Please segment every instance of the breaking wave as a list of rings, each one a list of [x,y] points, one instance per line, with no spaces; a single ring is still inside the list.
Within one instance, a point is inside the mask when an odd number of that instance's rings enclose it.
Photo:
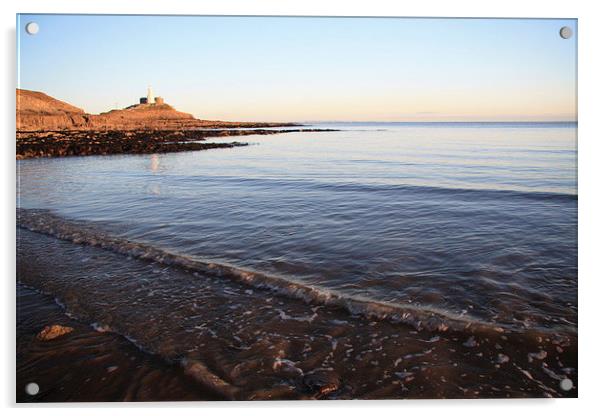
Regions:
[[[340,307],[346,310],[353,315],[360,315],[370,319],[385,320],[395,323],[408,324],[417,330],[444,331],[450,330],[475,333],[512,332],[516,329],[503,324],[495,324],[464,315],[457,314],[436,308],[378,301],[355,296],[350,296],[334,291],[305,284],[291,279],[240,268],[230,265],[200,260],[189,256],[173,253],[146,243],[138,242],[111,235],[99,230],[89,223],[64,219],[46,210],[17,208],[17,225],[31,231],[44,234],[75,243],[97,247],[135,258],[181,268],[192,272],[197,278],[201,274],[226,278],[257,288],[271,291],[291,298],[303,300],[307,303]]]

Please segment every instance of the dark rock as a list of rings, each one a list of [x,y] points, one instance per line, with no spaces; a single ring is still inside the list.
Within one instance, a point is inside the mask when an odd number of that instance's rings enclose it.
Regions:
[[[149,154],[213,149],[218,148],[229,148],[248,145],[245,143],[238,142],[224,143],[206,143],[207,138],[214,137],[261,135],[306,131],[302,129],[288,130],[273,130],[261,129],[251,130],[229,129],[215,130],[105,130],[101,131],[81,130],[48,131],[42,132],[17,132],[16,159],[25,159],[29,158],[123,154]],[[313,129],[307,131],[317,131]]]
[[[333,370],[319,369],[318,370],[314,370],[306,374],[303,378],[303,385],[309,392],[314,393],[317,398],[322,398],[340,389],[340,381],[338,376]]]

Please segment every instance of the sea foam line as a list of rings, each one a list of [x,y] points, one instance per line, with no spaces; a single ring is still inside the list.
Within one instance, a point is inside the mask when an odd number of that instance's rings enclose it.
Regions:
[[[288,297],[302,300],[307,303],[340,307],[355,315],[361,315],[369,319],[386,320],[391,322],[408,324],[418,330],[424,329],[443,332],[449,330],[476,333],[497,333],[512,332],[513,328],[478,320],[473,318],[441,310],[406,304],[394,304],[345,295],[332,290],[327,290],[282,277],[270,275],[229,265],[203,261],[184,255],[172,253],[166,250],[147,244],[109,235],[95,228],[90,224],[68,220],[44,210],[36,210],[20,208],[17,211],[17,225],[26,229],[78,244],[94,246],[132,257],[178,267],[193,272],[228,278],[237,282],[257,288],[269,290]]]

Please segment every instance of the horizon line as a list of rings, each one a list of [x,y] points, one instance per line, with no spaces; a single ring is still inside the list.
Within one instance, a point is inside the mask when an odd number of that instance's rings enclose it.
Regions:
[[[433,121],[426,120],[413,120],[409,121],[395,120],[386,120],[382,121],[376,120],[302,120],[296,122],[301,123],[414,123],[418,124],[425,123],[551,123],[578,123],[578,120],[431,120]]]

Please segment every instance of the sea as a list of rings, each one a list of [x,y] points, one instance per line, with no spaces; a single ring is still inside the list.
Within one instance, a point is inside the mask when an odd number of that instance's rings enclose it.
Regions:
[[[577,396],[577,124],[572,122],[402,123],[332,123],[315,123],[306,127],[337,130],[244,136],[251,146],[164,154],[42,158],[17,161],[17,275],[19,283],[56,298],[67,314],[100,330],[121,334],[140,349],[182,369],[200,385],[228,399],[563,397]],[[209,141],[232,141],[227,136]]]

